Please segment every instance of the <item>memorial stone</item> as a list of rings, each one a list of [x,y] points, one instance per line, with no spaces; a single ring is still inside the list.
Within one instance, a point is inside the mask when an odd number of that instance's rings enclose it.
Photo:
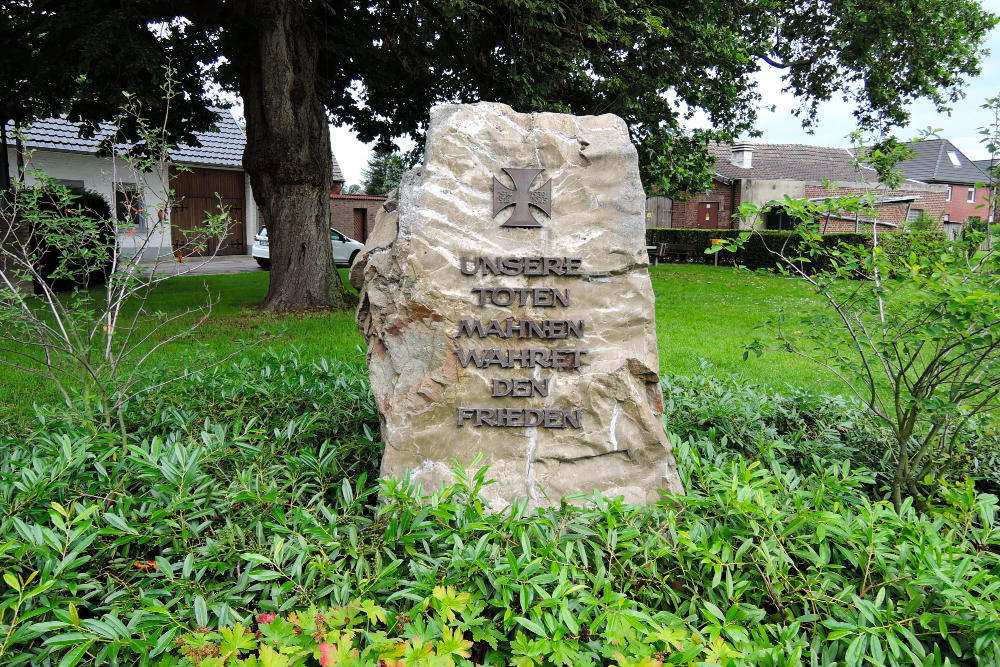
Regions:
[[[599,492],[635,503],[653,503],[661,490],[683,492],[661,418],[663,403],[659,379],[653,296],[644,241],[644,198],[636,155],[624,121],[612,115],[582,117],[550,113],[518,114],[504,104],[440,105],[432,108],[423,165],[411,170],[377,216],[374,229],[350,274],[361,295],[356,323],[368,342],[368,365],[386,448],[381,471],[384,477],[409,475],[429,492],[450,481],[453,459],[468,467],[479,453],[496,483],[486,487],[485,496],[495,510],[522,498],[534,506],[557,504],[564,495]]]

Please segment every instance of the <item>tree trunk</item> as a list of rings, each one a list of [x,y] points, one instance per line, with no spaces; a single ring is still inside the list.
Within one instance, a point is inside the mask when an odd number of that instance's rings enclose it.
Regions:
[[[10,189],[11,185],[8,155],[8,142],[6,130],[7,119],[0,117],[0,193],[5,192]]]
[[[327,115],[316,89],[319,40],[299,1],[293,0],[244,0],[236,3],[247,27],[247,61],[240,80],[247,124],[247,140],[243,161],[268,233],[270,252],[270,286],[263,307],[277,312],[320,307],[346,308],[351,301],[333,264],[330,229],[330,204],[332,159]]]
[[[21,121],[15,121],[15,128],[16,133],[15,138],[15,149],[16,159],[17,177],[16,181],[19,187],[24,185],[25,166],[24,157],[24,149],[21,136]]]

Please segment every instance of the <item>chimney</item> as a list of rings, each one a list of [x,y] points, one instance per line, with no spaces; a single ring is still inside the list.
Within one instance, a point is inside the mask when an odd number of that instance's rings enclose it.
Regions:
[[[740,142],[733,145],[732,150],[731,163],[735,166],[746,169],[752,168],[753,144],[748,142]]]

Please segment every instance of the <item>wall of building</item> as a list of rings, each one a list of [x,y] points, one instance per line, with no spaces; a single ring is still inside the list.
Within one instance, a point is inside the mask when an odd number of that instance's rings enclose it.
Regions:
[[[716,181],[712,189],[704,193],[699,193],[686,200],[674,199],[672,204],[671,217],[671,228],[699,228],[698,209],[698,204],[704,202],[718,203],[719,210],[717,228],[724,229],[729,229],[731,225],[734,207],[734,194],[733,185]]]
[[[783,201],[786,196],[793,198],[805,198],[805,183],[801,181],[784,179],[738,179],[733,183],[736,209],[743,203],[749,203],[760,206],[777,201]],[[738,226],[745,229],[751,228],[753,221],[739,221]],[[763,226],[762,222],[757,226]]]
[[[953,222],[966,222],[972,217],[987,218],[987,202],[989,191],[987,187],[977,188],[963,184],[950,184],[944,187],[952,187],[951,201],[945,203],[945,211],[949,216],[949,220]],[[975,190],[974,201],[968,202],[968,192],[971,188]]]
[[[108,201],[111,211],[115,212],[115,184],[142,185],[144,210],[141,214],[143,224],[135,229],[122,230],[119,239],[123,252],[138,252],[140,248],[145,259],[171,255],[171,237],[169,224],[170,210],[163,205],[167,198],[167,177],[163,170],[136,174],[125,161],[92,155],[58,151],[34,150],[26,167],[26,182],[30,185],[37,182],[31,171],[40,171],[57,180],[83,181],[83,187],[99,193]],[[248,246],[259,227],[258,213],[247,177],[245,188],[246,241]],[[16,170],[16,155],[12,148],[8,153],[13,177]]]
[[[115,212],[115,184],[142,185],[145,210],[142,215],[143,224],[129,235],[126,229],[120,236],[120,241],[124,252],[142,250],[145,257],[154,256],[158,253],[169,254],[171,247],[169,226],[165,223],[169,218],[168,211],[162,223],[157,212],[164,208],[163,203],[166,199],[166,178],[163,172],[134,173],[124,161],[76,153],[36,150],[31,155],[26,168],[25,182],[31,186],[38,181],[31,172],[39,170],[55,180],[83,181],[83,187],[101,194],[109,204],[111,211]],[[11,149],[9,156],[13,176],[16,157]]]
[[[941,185],[916,183],[911,182],[896,190],[878,190],[875,194],[884,197],[917,197],[911,202],[886,203],[877,207],[879,221],[894,229],[904,228],[908,212],[919,210],[940,221],[945,213],[947,190]],[[818,183],[807,183],[805,187],[805,196],[809,198],[843,196],[853,194],[863,194],[870,190],[861,184],[844,183],[832,188],[827,188]],[[831,220],[827,227],[827,231],[856,231],[853,219],[835,221]]]
[[[347,236],[363,242],[370,233],[374,226],[376,215],[386,198],[381,196],[361,195],[348,195],[332,194],[331,199],[331,226]],[[366,233],[360,233],[355,228],[355,209],[361,209],[365,211],[367,226]]]

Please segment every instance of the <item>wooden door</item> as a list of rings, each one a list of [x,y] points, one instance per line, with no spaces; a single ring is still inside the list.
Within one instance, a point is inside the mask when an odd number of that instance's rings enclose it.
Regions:
[[[719,203],[715,202],[698,202],[697,215],[698,227],[704,229],[716,229],[718,226]]]
[[[171,214],[171,239],[174,253],[181,251],[187,255],[230,255],[246,253],[245,183],[243,172],[217,169],[198,168],[182,172],[172,168],[170,176],[171,186],[174,190],[174,199]],[[228,225],[222,237],[211,237],[205,234],[205,221],[208,216],[217,214],[224,210],[228,213]]]
[[[367,209],[363,208],[355,208],[353,211],[353,238],[363,243],[366,242],[368,233],[367,224]]]
[[[660,196],[647,198],[646,205],[646,224],[647,228],[671,228],[672,204],[672,200],[666,197]]]

